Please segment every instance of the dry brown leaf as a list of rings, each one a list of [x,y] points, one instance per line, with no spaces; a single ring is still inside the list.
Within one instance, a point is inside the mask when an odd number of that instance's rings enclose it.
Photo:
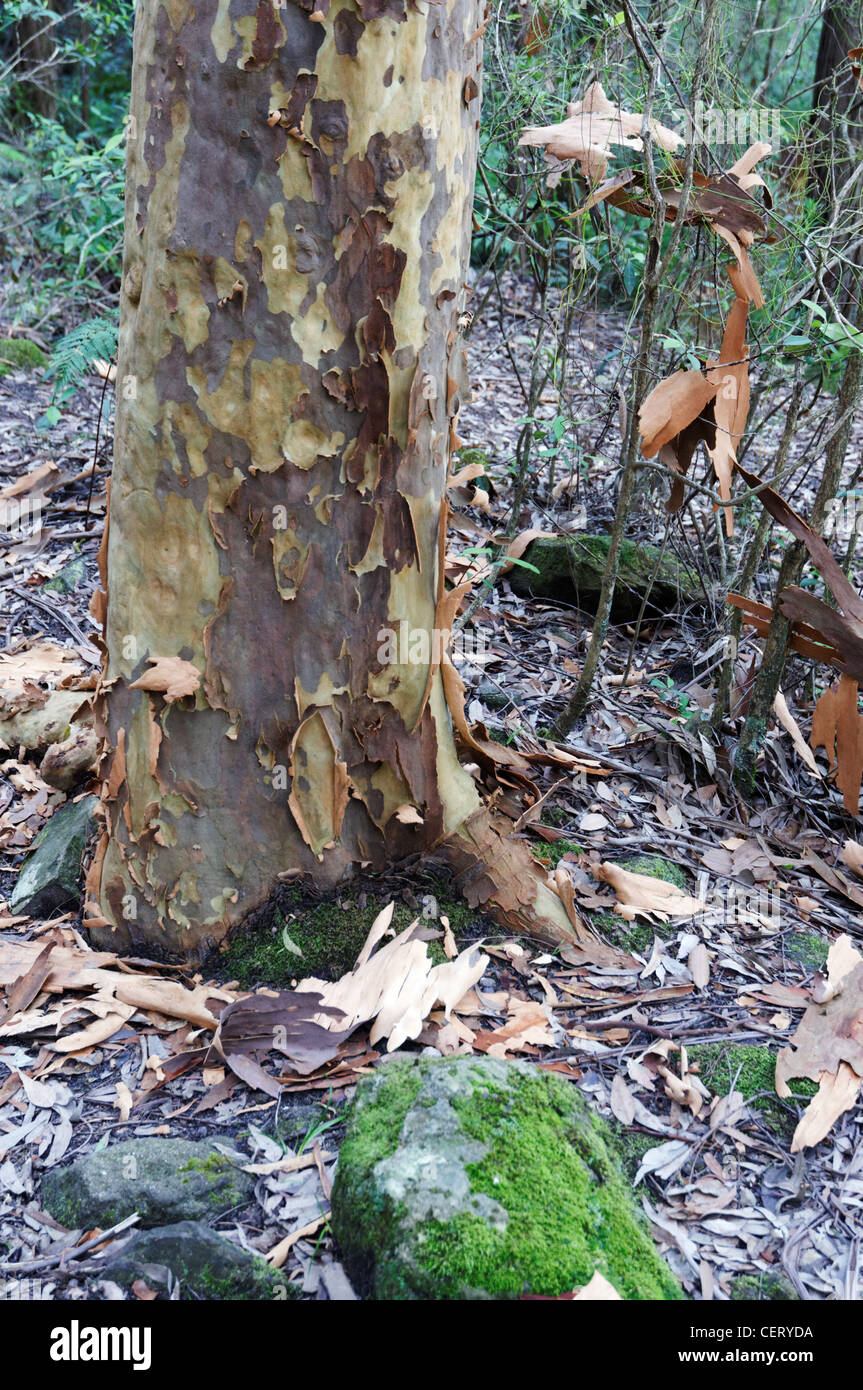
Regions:
[[[810,747],[806,742],[798,724],[788,708],[787,702],[783,693],[779,691],[774,699],[773,710],[782,725],[790,735],[795,749],[809,770],[816,775],[820,775],[815,757]]]
[[[776,1088],[779,1097],[787,1098],[791,1095],[788,1080],[795,1077],[806,1077],[819,1083],[819,1091],[809,1104],[795,1133],[792,1149],[796,1151],[813,1145],[826,1135],[838,1116],[854,1103],[863,1077],[863,959],[845,935],[834,942],[828,957],[828,973],[820,988],[821,1000],[808,1007],[791,1041],[791,1046],[783,1047],[777,1055]]]
[[[855,1105],[863,1079],[848,1064],[843,1062],[835,1075],[829,1072],[822,1072],[819,1077],[819,1090],[809,1103],[795,1130],[791,1145],[791,1152],[795,1153],[815,1145],[828,1134],[836,1120]]]
[[[134,1097],[124,1082],[121,1081],[116,1084],[116,1094],[114,1105],[118,1109],[120,1122],[125,1122],[129,1117],[134,1105]]]
[[[573,1301],[622,1301],[622,1297],[606,1278],[597,1270],[589,1282],[574,1295]]]
[[[396,1050],[406,1039],[418,1037],[433,1007],[442,1003],[446,1019],[466,993],[483,975],[489,959],[476,947],[471,947],[450,961],[434,967],[426,948],[430,929],[417,920],[393,939],[372,951],[373,937],[381,935],[380,917],[374,925],[354,970],[333,984],[308,977],[300,982],[293,996],[313,990],[328,1010],[340,1010],[345,1018],[337,1025],[349,1032],[361,1023],[374,1020],[370,1035],[371,1045],[384,1038],[388,1039],[388,1051]],[[326,1018],[318,1019],[326,1029]]]
[[[836,785],[843,793],[843,805],[853,816],[859,810],[861,783],[863,779],[863,718],[858,711],[858,682],[849,676],[843,675],[838,684],[825,691],[817,702],[813,716],[810,741],[813,748],[825,747],[831,767],[836,767]]]
[[[548,1006],[534,1001],[511,997],[508,1022],[494,1031],[476,1034],[474,1045],[475,1049],[503,1059],[509,1054],[538,1046],[554,1046],[558,1039],[550,1022]]]
[[[744,300],[736,297],[727,317],[719,361],[707,363],[707,377],[717,388],[713,411],[716,429],[713,446],[707,445],[717,478],[720,496],[729,502],[731,497],[731,478],[736,459],[736,452],[748,418],[750,389],[747,351],[745,337],[749,304]],[[725,510],[726,533],[733,535],[733,510],[728,506]]]
[[[76,651],[51,641],[37,641],[15,651],[0,651],[0,715],[7,717],[23,710],[42,706],[48,697],[48,690],[39,689],[41,684],[56,688],[67,678],[84,672],[84,664]],[[74,692],[64,692],[68,699],[74,696]],[[79,704],[85,696],[78,695]]]
[[[698,989],[705,989],[709,983],[710,973],[710,955],[704,942],[698,942],[696,946],[692,948],[687,958],[687,964],[694,983]]]
[[[857,874],[863,877],[863,846],[852,840],[846,839],[841,852],[841,856],[844,862]]]
[[[112,1000],[110,1005],[104,1006],[103,1016],[80,1031],[67,1035],[48,1045],[51,1050],[63,1054],[75,1053],[100,1044],[106,1041],[122,1028],[134,1014],[135,1010],[132,1006],[124,1007]],[[87,1000],[87,1007],[91,1006],[91,1001]]]
[[[625,112],[608,99],[599,82],[590,86],[581,100],[567,105],[567,119],[553,126],[527,128],[521,135],[518,144],[543,147],[547,156],[557,160],[578,160],[583,174],[595,182],[605,180],[609,159],[613,158],[612,146],[619,145],[639,152],[643,147],[641,136],[643,116]],[[651,119],[650,130],[654,142],[665,151],[677,151],[683,143],[682,136]]]
[[[646,397],[639,410],[639,428],[642,438],[641,452],[647,458],[652,458],[667,444],[697,419],[716,395],[718,387],[716,383],[707,379],[700,371],[681,370],[660,382]]]
[[[791,649],[814,660],[841,667],[841,654],[835,647],[828,643],[816,629],[802,622],[793,622],[789,645]],[[761,636],[767,636],[774,611],[770,605],[753,600],[731,591],[727,596],[726,602],[742,611],[744,625],[752,627]]]
[[[291,1249],[298,1241],[314,1233],[330,1219],[330,1213],[327,1212],[286,1237],[268,1252],[264,1259],[275,1268],[281,1268]]]
[[[665,921],[672,917],[688,917],[704,910],[704,903],[690,896],[674,884],[646,875],[637,874],[607,861],[591,867],[591,872],[597,880],[608,882],[613,888],[618,900],[614,910],[628,920],[633,920],[636,915],[656,916]]]
[[[168,703],[195,694],[200,685],[200,673],[192,663],[175,656],[173,657],[148,657],[152,669],[143,674],[136,680],[130,683],[129,688],[162,693]]]
[[[146,1283],[144,1279],[139,1278],[132,1282],[132,1290],[136,1297],[141,1301],[154,1301],[158,1296],[158,1292],[150,1288]]]
[[[45,462],[15,482],[0,489],[0,500],[7,500],[20,496],[37,489],[44,493],[49,492],[59,485],[61,480],[59,470],[56,464],[49,460]]]

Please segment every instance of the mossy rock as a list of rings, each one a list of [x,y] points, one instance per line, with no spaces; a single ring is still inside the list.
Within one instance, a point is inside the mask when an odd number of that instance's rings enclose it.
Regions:
[[[86,562],[83,556],[77,556],[66,564],[56,576],[43,585],[43,590],[56,592],[62,594],[69,594],[82,588],[86,581]]]
[[[218,965],[219,974],[236,979],[245,989],[261,983],[274,988],[289,988],[294,981],[310,976],[333,982],[352,970],[375,919],[392,895],[370,894],[362,907],[352,896],[342,897],[339,902],[315,900],[293,887],[278,889],[268,904],[237,930],[212,963]],[[435,898],[439,915],[446,915],[457,938],[475,927],[480,917],[463,901],[436,894],[434,884],[429,891]],[[420,913],[403,903],[396,903],[392,924],[395,931],[405,930]],[[440,941],[427,942],[428,953],[436,964],[446,960]],[[427,922],[434,931],[440,929],[437,916]]]
[[[33,917],[48,917],[54,912],[79,905],[81,895],[78,886],[83,854],[89,836],[95,828],[95,812],[99,801],[93,796],[86,796],[77,801],[68,801],[55,812],[36,837],[16,880],[10,899],[10,908],[13,913],[26,913]]]
[[[16,370],[42,368],[47,365],[47,356],[36,344],[25,338],[0,338],[0,378]]]
[[[135,1233],[115,1255],[109,1257],[104,1266],[104,1277],[127,1287],[140,1278],[158,1292],[168,1283],[168,1274],[182,1281],[184,1288],[205,1299],[244,1301],[283,1300],[297,1296],[297,1290],[280,1271],[274,1269],[259,1257],[251,1255],[198,1221],[184,1221]]]
[[[255,1180],[207,1141],[196,1142],[170,1138],[141,1137],[85,1154],[67,1167],[50,1169],[42,1179],[41,1197],[44,1208],[67,1228],[107,1227],[138,1211],[142,1228],[159,1226],[183,1220],[212,1219],[251,1200]]]
[[[512,1299],[528,1292],[552,1297],[586,1284],[598,1269],[625,1299],[662,1300],[683,1298],[680,1286],[658,1253],[642,1221],[627,1180],[618,1165],[606,1129],[573,1086],[528,1064],[488,1058],[433,1059],[407,1056],[390,1060],[356,1089],[332,1195],[333,1231],[355,1288],[375,1299]]]
[[[578,533],[572,536],[537,539],[528,546],[522,558],[533,570],[518,565],[507,574],[508,581],[515,592],[565,600],[585,609],[594,609],[598,603],[610,541],[610,536]],[[654,546],[624,540],[621,549],[612,615],[615,621],[632,619],[638,615],[652,577],[656,573],[645,611],[648,616],[662,614],[681,601],[691,604],[704,601],[704,593],[696,573],[682,565],[668,552],[660,559],[660,551]]]
[[[710,1043],[693,1045],[687,1049],[689,1061],[697,1063],[701,1079],[714,1094],[727,1095],[733,1086],[762,1117],[770,1129],[783,1138],[790,1138],[799,1117],[799,1111],[787,1101],[782,1101],[775,1092],[776,1054],[765,1047],[747,1044]],[[806,1079],[796,1079],[789,1082],[793,1095],[806,1101],[817,1092],[817,1085]]]

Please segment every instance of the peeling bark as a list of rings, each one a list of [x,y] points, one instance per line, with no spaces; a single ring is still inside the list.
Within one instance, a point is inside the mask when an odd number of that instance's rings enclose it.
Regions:
[[[106,725],[114,760],[104,769],[108,834],[91,888],[94,938],[113,944],[160,943],[167,951],[198,955],[266,899],[282,872],[302,872],[323,886],[455,839],[481,812],[474,782],[458,763],[440,670],[434,662],[381,661],[382,629],[432,630],[444,596],[440,548],[445,478],[466,376],[459,334],[477,144],[480,70],[479,0],[304,0],[220,0],[216,9],[179,0],[143,0],[136,17],[114,471],[107,550]],[[573,935],[559,898],[545,935]],[[419,818],[396,816],[407,804]]]

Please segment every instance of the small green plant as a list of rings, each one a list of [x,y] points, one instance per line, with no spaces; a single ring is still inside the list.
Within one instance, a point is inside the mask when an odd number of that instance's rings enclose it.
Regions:
[[[99,318],[84,321],[57,342],[52,352],[46,376],[53,381],[52,401],[39,423],[44,427],[54,426],[61,419],[62,410],[82,382],[87,372],[97,360],[110,361],[117,351],[117,327],[115,321],[107,318]]]

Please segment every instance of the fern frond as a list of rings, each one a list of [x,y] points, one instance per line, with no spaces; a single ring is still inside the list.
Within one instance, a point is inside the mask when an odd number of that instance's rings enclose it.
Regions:
[[[114,320],[106,318],[98,318],[83,322],[70,332],[59,339],[52,350],[46,375],[54,381],[53,400],[70,395],[81,383],[89,368],[98,360],[110,361],[117,351],[117,326]]]

